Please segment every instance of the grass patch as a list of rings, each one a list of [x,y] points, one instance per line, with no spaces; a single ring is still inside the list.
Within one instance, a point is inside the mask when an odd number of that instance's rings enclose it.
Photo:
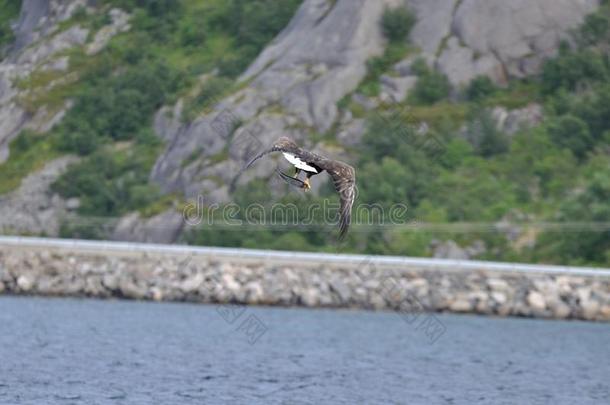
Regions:
[[[442,122],[450,122],[457,127],[458,126],[465,121],[469,110],[468,104],[460,103],[453,103],[448,101],[444,101],[430,106],[417,106],[409,107],[408,114],[414,122],[426,122],[433,127]]]
[[[179,198],[179,196],[172,194],[166,194],[153,201],[149,204],[145,206],[138,209],[138,211],[143,218],[150,218],[160,214],[164,212],[173,207],[175,203]]]
[[[32,172],[39,170],[48,162],[60,156],[60,154],[54,146],[52,137],[40,135],[30,131],[23,131],[10,145],[10,155],[8,160],[0,165],[0,195],[17,189],[21,183],[22,179]]]
[[[533,102],[541,102],[542,98],[539,84],[535,82],[520,82],[512,82],[507,89],[500,89],[495,92],[484,100],[484,105],[489,107],[498,106],[502,106],[508,109],[517,109],[522,108]]]

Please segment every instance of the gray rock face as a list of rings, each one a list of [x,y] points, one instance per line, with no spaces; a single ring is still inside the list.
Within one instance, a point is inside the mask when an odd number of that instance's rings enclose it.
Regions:
[[[416,12],[418,19],[410,38],[421,50],[421,54],[429,63],[446,74],[454,85],[464,85],[477,75],[488,75],[498,83],[505,83],[509,77],[520,77],[536,72],[541,62],[555,52],[560,39],[599,4],[596,0],[522,0],[511,2],[500,0],[336,0],[305,0],[290,23],[241,76],[240,81],[248,84],[245,88],[219,102],[210,113],[185,125],[175,118],[166,118],[167,107],[156,117],[156,130],[169,145],[156,163],[150,178],[168,192],[180,192],[191,198],[201,194],[211,203],[229,201],[229,184],[241,184],[255,178],[269,178],[277,165],[271,160],[259,163],[241,179],[234,178],[242,165],[281,135],[287,135],[305,142],[313,129],[322,134],[339,121],[338,139],[345,145],[353,145],[362,134],[363,125],[340,119],[336,104],[346,95],[352,93],[366,74],[366,60],[382,53],[385,44],[379,22],[384,8],[407,5]],[[382,77],[382,102],[403,102],[416,79],[410,70],[411,58],[395,66],[398,77],[386,76]],[[379,100],[360,97],[356,94],[352,99],[367,108],[376,108]],[[229,154],[225,160],[219,161],[220,154],[228,148]]]
[[[33,71],[37,65],[46,61],[54,55],[60,52],[85,43],[89,34],[89,30],[76,25],[64,31],[50,37],[40,43],[26,49],[15,56],[14,61],[19,67],[24,67],[30,71]]]
[[[170,209],[158,215],[148,218],[141,218],[137,212],[123,217],[115,228],[111,238],[114,240],[155,243],[171,243],[178,239],[178,237],[184,225],[182,214],[172,209]]]
[[[444,39],[450,35],[452,29],[454,12],[459,0],[410,0],[406,3],[417,14],[417,22],[411,33],[411,41],[422,49],[423,53],[427,55],[436,55]]]
[[[63,72],[69,68],[69,57],[62,56],[62,52],[86,44],[90,31],[78,25],[59,31],[59,23],[68,20],[76,10],[89,4],[89,0],[23,0],[19,19],[14,28],[16,39],[6,59],[0,62],[0,135],[0,164],[9,157],[8,145],[19,133],[22,129],[27,128],[43,133],[49,130],[62,119],[67,109],[72,106],[68,100],[60,111],[48,111],[44,106],[35,112],[28,112],[19,103],[18,96],[26,96],[29,90],[17,90],[12,83],[19,79],[25,79],[34,72],[49,71]],[[97,53],[106,46],[112,36],[129,29],[129,15],[117,9],[112,9],[110,13],[112,24],[101,28],[95,36],[93,42],[86,48],[89,54]],[[59,79],[40,91],[47,91],[62,80]]]
[[[18,189],[4,196],[0,196],[0,232],[11,233],[26,233],[43,234],[54,236],[58,235],[60,224],[60,218],[70,211],[65,201],[49,190],[52,183],[65,171],[69,164],[74,163],[77,159],[73,157],[64,157],[50,162],[41,170],[26,177]]]
[[[586,15],[594,11],[599,5],[599,0],[518,0],[514,1],[494,0],[408,0],[407,5],[417,13],[418,21],[411,34],[411,39],[422,51],[421,55],[428,63],[447,75],[453,86],[465,85],[478,75],[488,76],[497,83],[503,85],[511,78],[519,78],[538,73],[544,60],[554,55],[561,40],[568,37],[569,31],[579,25]],[[404,77],[410,74],[400,63],[397,69]]]
[[[37,32],[37,28],[41,26],[41,22],[47,19],[50,12],[50,2],[46,0],[24,0],[23,2],[19,20],[14,30],[15,36],[15,42],[12,49],[16,52],[28,45],[38,38],[40,34]]]
[[[415,76],[399,77],[393,77],[385,75],[381,77],[382,89],[382,93],[386,93],[390,97],[392,102],[399,103],[405,100],[410,90],[416,85],[417,79]]]
[[[53,56],[67,49],[84,44],[87,39],[89,31],[79,26],[74,26],[67,30],[56,34],[58,23],[67,20],[78,7],[84,6],[87,2],[83,0],[57,1],[23,0],[22,7],[19,20],[15,27],[16,40],[7,58],[0,63],[0,127],[0,163],[4,162],[9,156],[8,144],[23,128],[27,127],[44,132],[48,130],[62,118],[66,109],[50,113],[46,111],[40,111],[35,114],[28,113],[18,102],[17,97],[24,94],[15,89],[12,83],[16,80],[25,78],[37,69],[44,70],[65,70],[68,66],[65,56],[55,60]]]
[[[48,35],[56,28],[56,24],[69,19],[78,8],[86,6],[89,2],[88,0],[23,0],[19,19],[14,30],[16,38],[13,48],[13,55],[17,54],[20,50]]]
[[[489,77],[499,84],[504,84],[508,80],[502,65],[494,55],[487,55],[475,57],[476,53],[471,48],[463,46],[457,37],[451,37],[447,42],[445,50],[441,54],[437,61],[437,68],[447,75],[452,84],[456,85],[465,84],[471,81],[476,76],[484,75]]]
[[[315,145],[308,142],[313,131],[323,134],[338,124],[337,139],[345,146],[356,146],[365,129],[364,121],[343,115],[338,111],[337,102],[354,91],[365,76],[367,59],[382,54],[385,44],[379,23],[384,8],[407,5],[416,12],[418,19],[410,38],[421,50],[421,55],[432,66],[447,74],[452,84],[460,87],[481,73],[501,84],[511,77],[520,77],[538,72],[543,60],[554,54],[560,39],[598,6],[599,0],[305,0],[287,27],[265,49],[240,78],[243,88],[217,103],[210,112],[188,123],[181,122],[182,102],[161,109],[155,119],[155,130],[166,143],[166,148],[155,164],[150,176],[166,192],[178,192],[190,199],[202,195],[207,203],[230,201],[230,188],[258,178],[271,178],[271,192],[279,192],[282,186],[272,175],[278,163],[272,159],[263,160],[238,179],[237,174],[244,163],[281,135],[293,137],[306,147],[316,148],[332,157],[341,157],[341,152],[322,143]],[[111,11],[112,24],[94,34],[92,44],[86,44],[90,32],[78,25],[59,33],[58,23],[66,20],[80,7],[95,4],[89,0],[24,0],[19,20],[15,25],[16,40],[7,59],[0,64],[0,163],[8,158],[8,144],[25,127],[44,133],[62,119],[70,104],[59,111],[25,111],[18,103],[13,81],[26,76],[35,70],[65,71],[70,63],[60,52],[76,46],[85,46],[89,55],[100,51],[112,36],[129,28],[129,16],[118,10]],[[382,103],[391,103],[404,101],[416,80],[409,68],[414,56],[395,66],[395,74],[382,77]],[[497,112],[506,132],[511,132],[537,119],[533,111]],[[144,240],[148,223],[128,216],[116,236],[131,240]],[[378,107],[380,100],[355,97],[370,109]],[[162,215],[158,220],[172,228],[177,222]],[[165,236],[155,235],[161,242]]]
[[[399,5],[401,1],[379,0],[374,1],[360,0],[340,0],[333,2],[322,0],[309,0],[304,3],[289,25],[272,44],[268,46],[244,74],[240,80],[254,80],[252,86],[260,89],[262,93],[277,101],[292,114],[298,117],[306,124],[323,132],[330,128],[337,115],[336,103],[357,86],[366,73],[366,61],[373,56],[380,55],[383,51],[384,38],[379,28],[380,17],[385,7]]]
[[[569,30],[578,26],[586,15],[594,11],[600,5],[597,0],[463,0],[458,4],[454,11],[449,35],[444,49],[437,49],[437,68],[448,75],[451,82],[457,85],[466,83],[477,75],[487,75],[500,84],[504,84],[510,77],[524,77],[538,72],[544,60],[554,55],[562,38],[566,38]],[[435,39],[415,36],[415,40],[427,46],[422,49],[432,49]]]
[[[493,109],[492,114],[493,118],[496,120],[498,128],[510,135],[512,135],[522,129],[535,126],[541,122],[543,118],[543,107],[539,104],[533,103],[523,108],[514,110],[508,110],[502,107],[497,107]]]
[[[157,129],[163,129],[159,135],[168,141],[168,147],[156,163],[150,178],[159,183],[165,191],[179,191],[192,198],[199,194],[206,196],[210,202],[228,201],[229,195],[224,186],[211,181],[211,178],[220,179],[222,184],[232,184],[243,163],[265,148],[281,135],[288,135],[302,141],[312,128],[323,134],[338,118],[337,102],[355,89],[366,74],[366,60],[383,53],[384,41],[379,24],[384,7],[402,4],[397,0],[339,0],[335,2],[324,0],[306,0],[283,32],[266,48],[241,77],[239,81],[250,83],[246,88],[218,103],[211,113],[178,127],[168,118],[157,117]],[[260,163],[248,174],[249,178],[270,176],[275,166],[270,162]],[[228,147],[228,161],[216,163],[218,155]],[[185,166],[183,162],[194,153],[200,153],[200,157]],[[281,114],[268,112],[280,108]]]
[[[67,56],[62,56],[63,51],[85,45],[90,31],[77,25],[59,32],[59,23],[68,20],[77,9],[89,5],[89,0],[23,0],[19,21],[14,26],[16,39],[6,59],[0,62],[0,146],[0,164],[9,158],[9,143],[25,128],[41,133],[47,132],[60,122],[73,103],[68,99],[61,108],[48,109],[45,105],[33,112],[26,111],[20,103],[19,98],[27,95],[29,90],[16,89],[14,82],[19,79],[25,79],[34,72],[48,71],[63,72],[69,68],[69,60]],[[54,235],[58,234],[61,217],[78,208],[79,201],[64,202],[61,198],[50,191],[50,186],[65,170],[76,159],[68,156],[49,163],[41,170],[25,178],[18,190],[0,197],[0,230],[7,232],[28,233]],[[128,29],[128,15],[115,9],[111,11],[112,25],[101,29],[90,49],[91,53],[97,52],[106,45],[111,36]],[[62,79],[58,79],[40,91],[47,91]]]

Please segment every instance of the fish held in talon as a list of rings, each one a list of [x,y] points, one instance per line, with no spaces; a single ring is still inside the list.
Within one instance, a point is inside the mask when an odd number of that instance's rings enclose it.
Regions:
[[[242,170],[243,171],[249,168],[258,160],[268,154],[275,152],[282,152],[285,159],[295,167],[295,175],[292,177],[278,170],[280,177],[292,186],[308,191],[312,188],[310,178],[325,171],[330,175],[333,181],[335,189],[339,195],[340,199],[339,219],[339,240],[343,239],[348,231],[351,221],[351,213],[355,195],[355,169],[351,166],[341,161],[330,159],[325,157],[301,148],[291,139],[287,137],[282,137],[275,141],[271,148],[262,152],[248,163]],[[301,171],[306,172],[306,177],[303,181],[297,178]]]
[[[293,177],[286,174],[278,170],[277,171],[278,175],[288,184],[296,188],[300,188],[301,189],[306,188],[305,182],[299,179],[295,176]]]

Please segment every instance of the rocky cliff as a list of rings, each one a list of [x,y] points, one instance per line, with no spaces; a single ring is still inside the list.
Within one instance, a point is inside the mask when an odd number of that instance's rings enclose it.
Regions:
[[[99,30],[90,38],[91,30],[78,24],[63,25],[79,11],[95,13],[94,1],[84,0],[23,0],[19,17],[13,26],[15,38],[0,66],[0,164],[9,158],[9,143],[25,130],[30,130],[42,136],[59,123],[73,103],[68,99],[55,106],[28,102],[42,94],[52,91],[55,87],[79,79],[69,72],[69,51],[83,47],[88,55],[99,52],[113,35],[129,29],[128,16],[116,8],[109,13],[110,23]],[[67,202],[51,191],[50,186],[67,168],[69,164],[78,160],[73,156],[65,156],[49,162],[23,179],[18,189],[0,197],[0,231],[9,232],[58,235],[60,219],[67,213],[77,208],[78,201]],[[35,81],[37,77],[53,78],[40,85],[24,88],[22,83]]]
[[[597,0],[304,0],[288,26],[272,41],[240,77],[237,89],[223,96],[196,118],[183,122],[184,99],[161,109],[154,119],[155,130],[165,145],[150,174],[150,179],[166,193],[176,193],[190,199],[202,194],[208,203],[231,201],[230,186],[247,183],[255,178],[270,178],[274,167],[273,160],[263,161],[239,179],[235,176],[245,161],[281,135],[294,137],[306,146],[333,156],[346,158],[346,148],[357,143],[365,127],[364,120],[339,107],[339,101],[348,97],[371,107],[403,101],[416,80],[411,65],[415,58],[424,58],[430,66],[446,74],[455,90],[477,76],[486,75],[502,86],[510,80],[538,73],[544,60],[556,53],[560,41],[599,5]],[[49,91],[56,83],[70,79],[68,50],[77,48],[89,55],[99,52],[113,35],[129,29],[129,16],[120,10],[112,9],[109,23],[96,31],[78,24],[63,24],[78,10],[96,13],[95,3],[84,0],[23,0],[21,13],[14,25],[15,41],[0,66],[0,163],[9,157],[8,143],[26,128],[43,134],[60,121],[71,104],[69,99],[59,106],[29,105],[26,101],[33,91]],[[363,96],[356,91],[367,74],[367,60],[382,55],[387,45],[379,23],[384,9],[406,6],[415,12],[417,19],[409,40],[417,48],[380,78],[382,93],[373,98]],[[0,229],[15,228],[14,213],[20,211],[28,217],[37,217],[40,211],[55,219],[79,203],[66,204],[48,190],[48,176],[32,174],[21,188],[0,199]],[[131,215],[123,220],[115,233],[118,238],[149,240],[146,223]],[[171,228],[171,238],[177,238],[180,228],[175,215],[164,213],[152,221],[158,229]],[[57,77],[42,89],[21,89],[17,83],[31,78],[34,73]],[[37,220],[18,231],[57,234],[57,221]],[[57,175],[66,167],[63,160],[40,169]],[[311,134],[330,134],[337,142],[315,141]],[[42,207],[22,201],[46,201]],[[167,242],[167,234],[160,237]]]
[[[219,102],[212,111],[187,124],[168,123],[164,109],[157,118],[157,130],[168,146],[158,160],[150,177],[168,191],[178,191],[190,198],[203,193],[211,202],[229,201],[229,188],[244,161],[282,135],[292,136],[310,147],[316,147],[331,155],[341,154],[338,150],[323,144],[312,145],[307,136],[313,132],[323,133],[332,128],[338,134],[344,134],[337,139],[347,146],[363,131],[363,124],[337,108],[338,101],[354,92],[367,73],[366,61],[382,53],[386,43],[379,24],[384,8],[406,5],[415,11],[418,19],[410,39],[421,51],[396,64],[394,74],[382,77],[385,90],[373,104],[405,98],[409,87],[416,79],[409,68],[415,58],[424,57],[430,65],[445,73],[454,87],[465,85],[476,76],[486,75],[499,84],[506,84],[508,80],[538,73],[544,60],[556,53],[560,41],[590,13],[597,7],[597,0],[528,0],[507,2],[502,0],[418,0],[402,1],[340,0],[333,2],[325,0],[305,0],[289,25],[261,54],[240,78],[245,87]],[[273,162],[259,163],[241,182],[246,182],[255,177],[267,177],[273,172]],[[213,158],[228,146],[228,159],[216,163]],[[183,162],[199,147],[202,155],[185,166]],[[397,98],[387,94],[398,88],[404,89]],[[178,104],[174,110],[174,117],[180,117]],[[218,125],[228,121],[235,125]]]
[[[68,67],[66,58],[57,56],[60,52],[85,43],[89,32],[77,26],[59,33],[59,24],[71,17],[76,9],[85,5],[85,0],[58,1],[40,0],[23,0],[20,17],[14,27],[15,41],[6,57],[0,64],[0,127],[0,163],[8,158],[8,143],[25,128],[35,129],[40,132],[46,132],[62,118],[64,109],[57,111],[48,111],[43,108],[36,111],[28,111],[18,99],[28,96],[17,87],[17,81],[30,77],[34,71],[43,72],[64,72]]]

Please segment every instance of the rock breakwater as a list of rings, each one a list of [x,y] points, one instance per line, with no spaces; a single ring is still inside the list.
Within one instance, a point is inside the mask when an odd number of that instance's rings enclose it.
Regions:
[[[597,276],[472,270],[376,265],[370,259],[357,264],[351,263],[275,262],[271,260],[234,258],[204,254],[113,252],[48,248],[17,248],[0,244],[0,293],[128,299],[316,307],[337,307],[381,310],[454,312],[493,315],[610,321],[610,278],[606,275]]]

